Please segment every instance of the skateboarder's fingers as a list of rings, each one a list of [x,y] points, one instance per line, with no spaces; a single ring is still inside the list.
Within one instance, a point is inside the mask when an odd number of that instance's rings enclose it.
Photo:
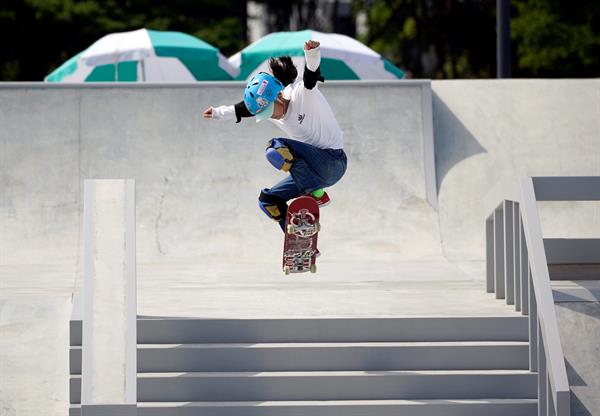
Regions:
[[[213,111],[212,107],[208,107],[203,113],[203,117],[206,118],[212,118],[212,111]]]
[[[319,42],[312,40],[308,40],[310,41],[306,41],[304,47],[305,50],[309,50],[317,48],[320,44]]]

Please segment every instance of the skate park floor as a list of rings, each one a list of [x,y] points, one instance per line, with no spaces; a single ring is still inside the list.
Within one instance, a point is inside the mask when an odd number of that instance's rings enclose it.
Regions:
[[[0,125],[7,126],[0,135],[1,187],[7,197],[0,200],[0,412],[1,416],[64,415],[68,411],[69,327],[73,294],[81,290],[80,220],[83,178],[135,178],[139,191],[137,292],[138,315],[207,318],[462,316],[517,315],[513,307],[485,292],[484,225],[483,199],[490,184],[510,175],[599,175],[597,145],[599,80],[555,80],[473,81],[433,81],[432,102],[437,210],[427,203],[427,183],[423,176],[425,126],[420,85],[409,82],[374,86],[327,84],[327,96],[340,118],[351,163],[346,178],[331,192],[336,201],[327,211],[317,273],[285,277],[281,271],[281,239],[270,223],[257,221],[256,195],[261,186],[275,182],[278,174],[263,161],[264,141],[278,132],[247,123],[242,138],[237,125],[210,124],[198,117],[198,109],[238,100],[239,86],[63,88],[57,91],[36,86],[1,89]],[[563,205],[541,212],[543,229],[548,237],[593,237],[598,235],[598,209],[583,215],[561,216]],[[369,107],[373,114],[386,114],[394,107],[396,116],[358,118],[352,110],[357,102]],[[225,252],[237,255],[243,246],[244,261],[234,264],[214,255]],[[220,206],[205,202],[217,189],[223,189]],[[362,227],[346,229],[357,216],[354,206],[361,207]],[[237,236],[232,232],[256,220],[250,231]],[[155,264],[145,260],[165,257],[170,260]],[[228,220],[215,221],[224,210]],[[180,254],[188,260],[175,261]]]
[[[319,268],[317,274],[305,273],[285,276],[279,267],[279,259],[274,256],[272,264],[247,264],[229,270],[227,265],[138,264],[138,314],[144,316],[200,317],[207,318],[281,317],[350,317],[444,315],[490,315],[514,313],[514,309],[485,291],[484,263],[480,261],[460,262],[442,261],[426,261],[377,263],[377,269],[374,273],[369,263],[330,262],[322,256],[317,262]],[[44,265],[0,266],[0,279],[3,283],[0,293],[7,303],[18,299],[64,297],[81,291],[81,281],[67,267]]]
[[[239,318],[351,317],[432,316],[473,316],[518,314],[514,309],[485,291],[483,262],[454,263],[446,261],[389,263],[378,262],[377,273],[369,272],[370,264],[340,264],[328,261],[324,255],[318,260],[319,272],[315,275],[308,273],[287,277],[280,271],[278,254],[270,264],[245,264],[247,273],[229,270],[225,266],[138,264],[138,315],[207,318]],[[71,267],[46,265],[2,265],[0,269],[0,355],[0,413],[4,416],[65,415],[68,401],[68,364],[69,320],[72,312],[72,293],[80,289],[80,280],[75,277]],[[339,277],[338,270],[345,270],[345,278]]]

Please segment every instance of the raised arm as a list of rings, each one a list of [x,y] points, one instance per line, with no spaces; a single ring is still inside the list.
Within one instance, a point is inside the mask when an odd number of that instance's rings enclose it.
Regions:
[[[318,81],[324,81],[324,79],[321,75],[320,70],[320,63],[321,59],[320,52],[320,44],[318,41],[310,40],[304,43],[304,50],[306,63],[303,76],[303,81],[305,88],[310,90],[313,89]]]
[[[240,123],[241,118],[248,117],[253,117],[254,115],[249,112],[244,103],[244,100],[234,105],[214,107],[209,107],[203,111],[203,118],[209,119],[220,120],[220,121],[236,119],[236,123]]]

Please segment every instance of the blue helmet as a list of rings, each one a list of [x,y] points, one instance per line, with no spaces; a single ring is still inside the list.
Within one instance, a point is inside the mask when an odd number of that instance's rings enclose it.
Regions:
[[[252,114],[256,115],[262,112],[273,104],[279,94],[284,88],[283,84],[271,74],[263,72],[260,72],[251,79],[248,83],[244,93],[244,102],[247,108]]]

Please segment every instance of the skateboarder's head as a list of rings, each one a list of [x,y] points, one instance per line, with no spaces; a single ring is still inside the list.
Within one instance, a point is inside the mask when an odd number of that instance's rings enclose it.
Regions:
[[[282,83],[271,74],[264,72],[260,72],[249,81],[244,91],[244,103],[249,112],[256,116],[257,121],[271,117],[273,112],[274,102],[284,87]]]
[[[270,58],[269,63],[269,67],[273,76],[283,83],[284,87],[294,82],[298,74],[297,69],[292,60],[291,56],[282,56],[275,58]]]
[[[244,100],[249,111],[256,116],[256,121],[259,122],[267,118],[282,119],[286,112],[289,100],[284,98],[281,92],[283,88],[294,82],[297,76],[297,70],[290,56],[281,56],[269,59],[270,74],[264,73],[259,73],[249,81],[247,86]],[[260,88],[264,81],[268,83],[265,85],[273,85],[278,82],[281,87],[274,90],[278,94],[264,94],[265,88]]]
[[[293,83],[296,79],[298,74],[297,69],[290,56],[280,56],[276,58],[270,58],[269,63],[269,67],[273,76],[282,82],[284,87]],[[280,93],[274,103],[274,109],[271,118],[276,119],[281,119],[285,115],[289,101],[283,97],[283,93]]]

